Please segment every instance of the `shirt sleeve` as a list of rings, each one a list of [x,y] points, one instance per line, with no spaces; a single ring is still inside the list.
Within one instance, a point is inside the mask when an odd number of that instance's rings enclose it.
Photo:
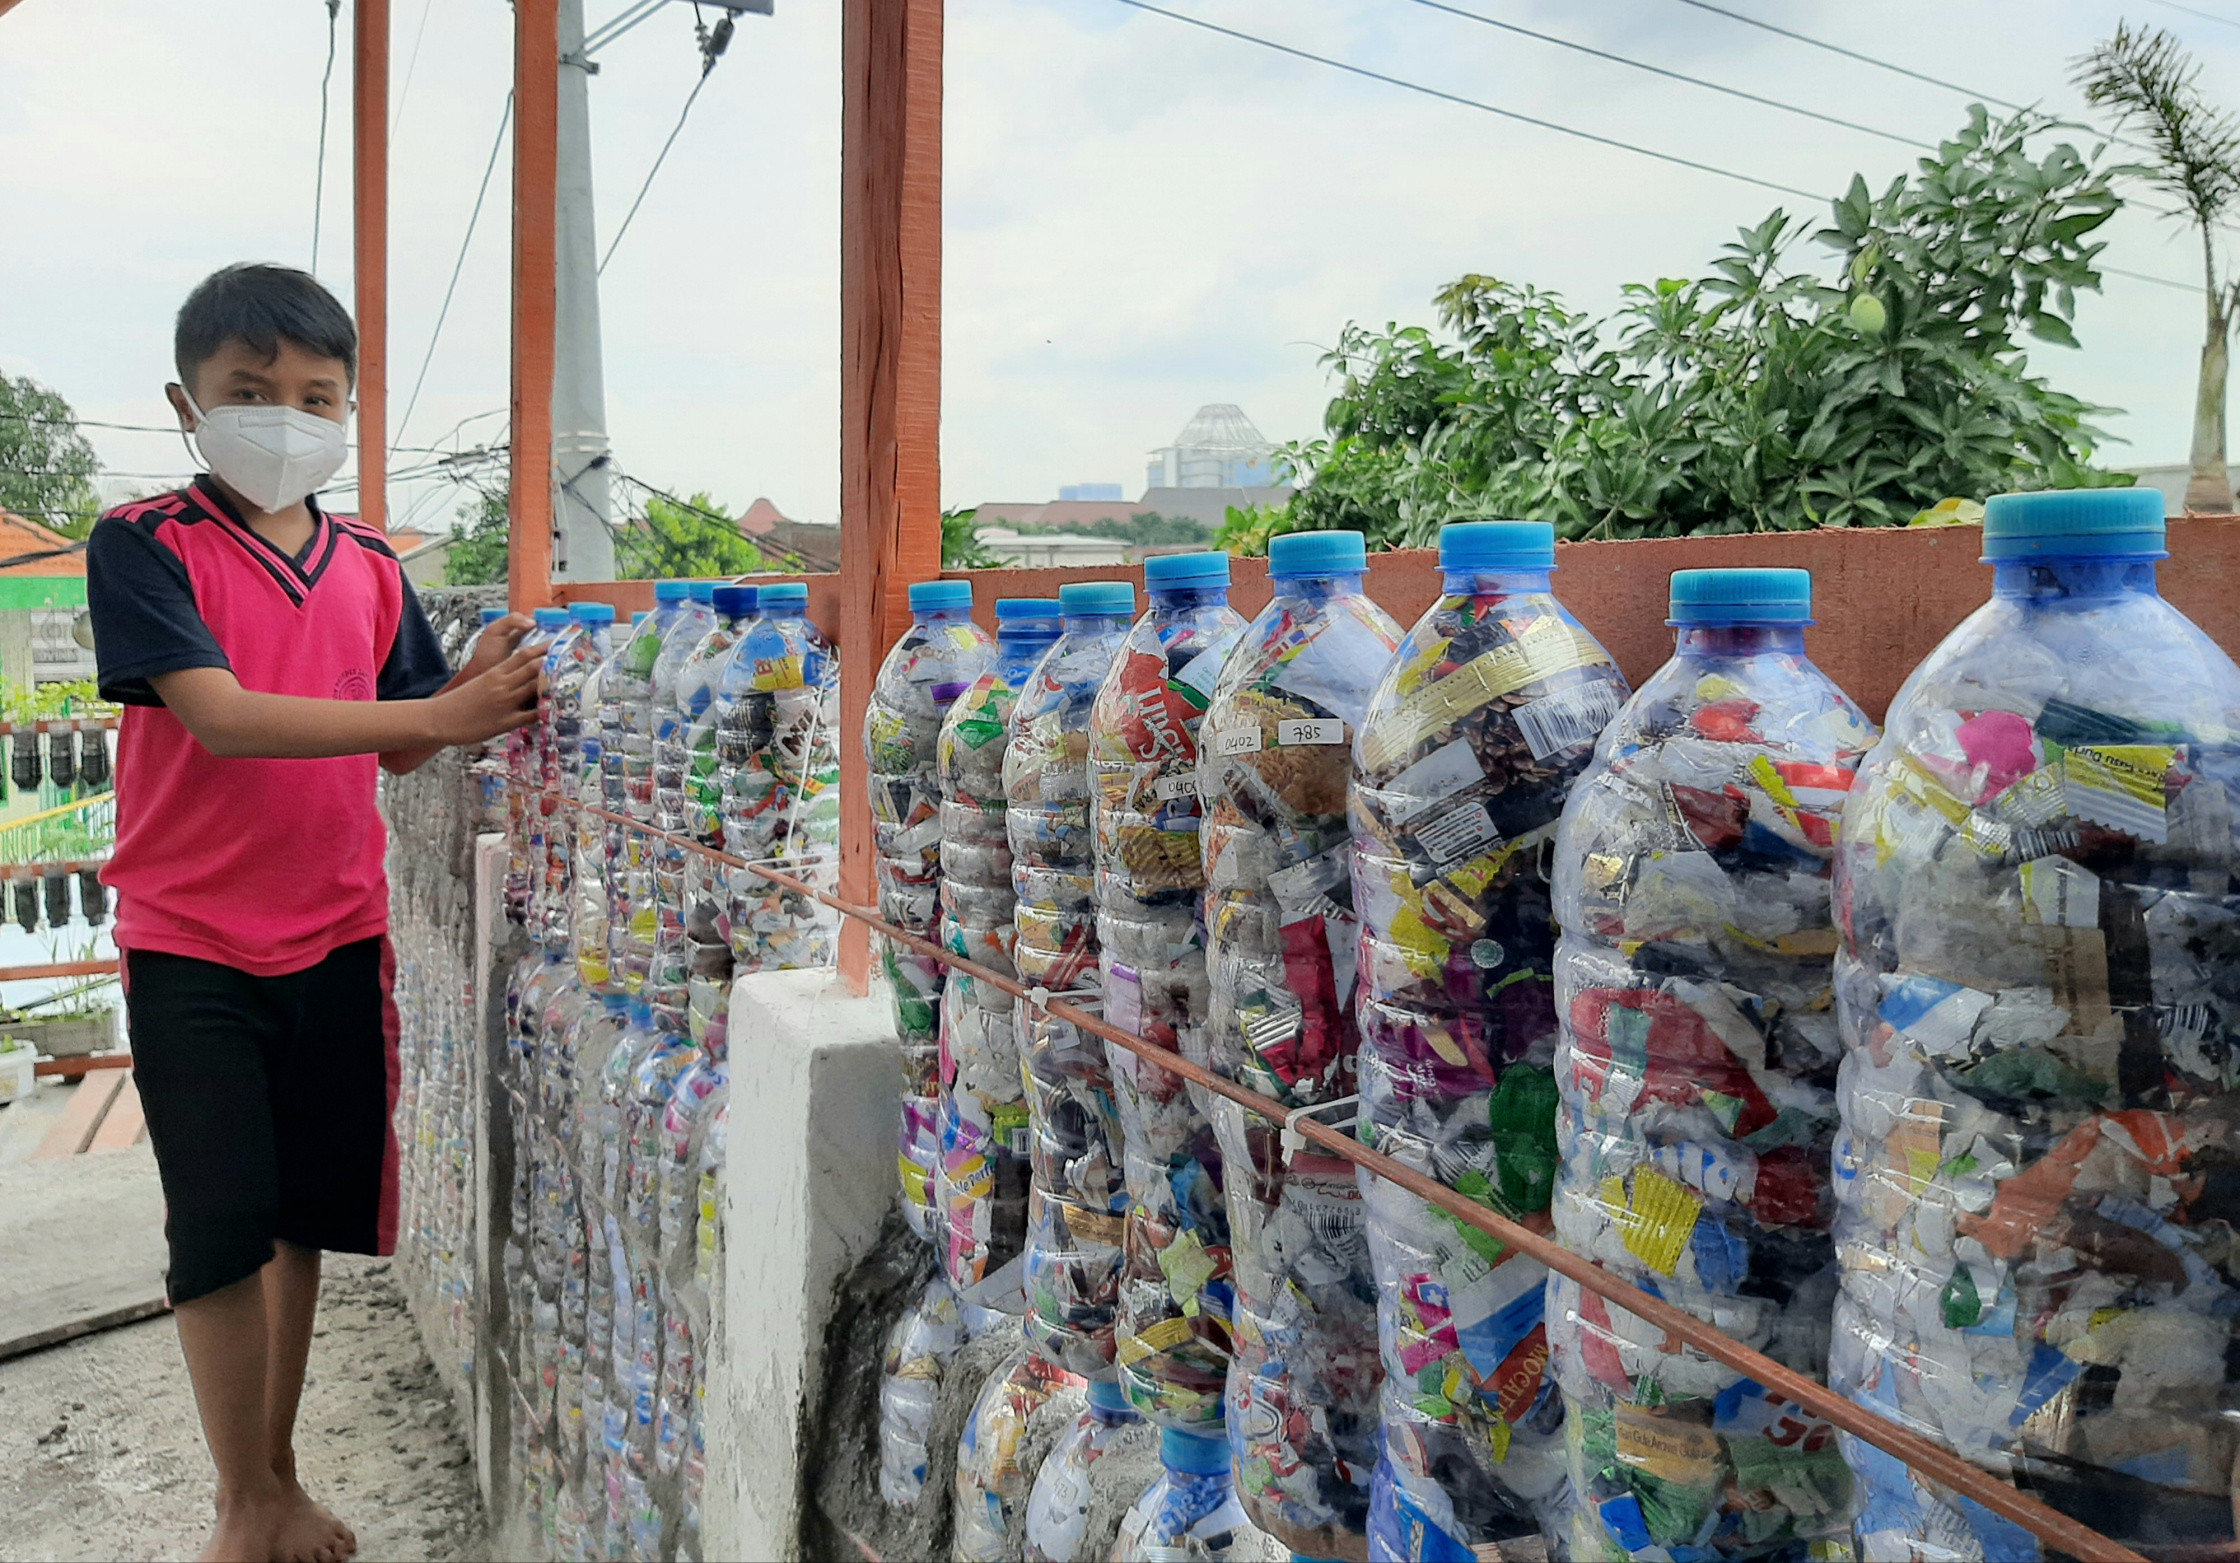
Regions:
[[[145,527],[131,520],[107,517],[94,526],[86,544],[87,592],[101,697],[124,705],[161,706],[162,702],[149,680],[162,674],[201,667],[230,668],[230,662],[200,612],[185,562]]]
[[[438,639],[409,580],[402,582],[402,605],[396,634],[377,681],[376,696],[380,701],[426,698],[441,690],[453,676]]]

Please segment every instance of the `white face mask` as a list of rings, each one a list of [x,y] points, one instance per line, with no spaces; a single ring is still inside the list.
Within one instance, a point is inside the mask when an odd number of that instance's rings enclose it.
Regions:
[[[344,427],[339,423],[295,408],[266,404],[224,404],[206,413],[181,391],[198,420],[193,442],[212,472],[260,510],[269,514],[289,507],[325,485],[341,468],[348,454]]]

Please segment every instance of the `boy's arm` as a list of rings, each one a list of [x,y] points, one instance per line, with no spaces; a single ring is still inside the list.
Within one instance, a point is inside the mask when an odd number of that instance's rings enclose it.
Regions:
[[[543,650],[534,647],[513,652],[494,668],[425,699],[382,702],[301,698],[245,690],[229,668],[197,667],[153,675],[149,681],[164,704],[211,754],[222,757],[308,758],[435,749],[457,743],[476,742],[527,724],[535,717]]]

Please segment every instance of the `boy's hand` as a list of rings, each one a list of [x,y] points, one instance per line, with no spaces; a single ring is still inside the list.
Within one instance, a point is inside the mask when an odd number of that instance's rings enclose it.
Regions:
[[[461,682],[474,679],[498,666],[517,649],[523,637],[533,629],[533,620],[526,615],[511,613],[487,625],[478,639],[473,657],[461,671]]]
[[[512,651],[486,670],[476,674],[472,668],[450,689],[429,699],[430,714],[435,717],[442,744],[474,743],[523,726],[537,717],[544,647],[530,647]],[[502,620],[493,625],[493,630],[509,622]]]

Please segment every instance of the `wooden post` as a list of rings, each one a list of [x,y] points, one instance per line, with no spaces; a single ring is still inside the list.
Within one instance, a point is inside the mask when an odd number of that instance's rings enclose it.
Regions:
[[[388,256],[388,127],[390,0],[356,0],[353,16],[353,116],[354,290],[359,342],[356,427],[358,439],[359,517],[367,524],[385,530]]]
[[[940,573],[939,449],[942,65],[943,0],[843,0],[841,544],[843,605],[841,618],[843,823],[840,893],[855,905],[875,901],[867,768],[860,741],[877,664],[908,622],[907,586]],[[853,918],[844,924],[839,965],[852,990],[863,993],[868,983],[868,934]]]
[[[552,516],[552,397],[555,352],[558,21],[556,0],[515,0],[515,46],[512,288],[508,573],[510,607],[525,612],[551,602]]]

